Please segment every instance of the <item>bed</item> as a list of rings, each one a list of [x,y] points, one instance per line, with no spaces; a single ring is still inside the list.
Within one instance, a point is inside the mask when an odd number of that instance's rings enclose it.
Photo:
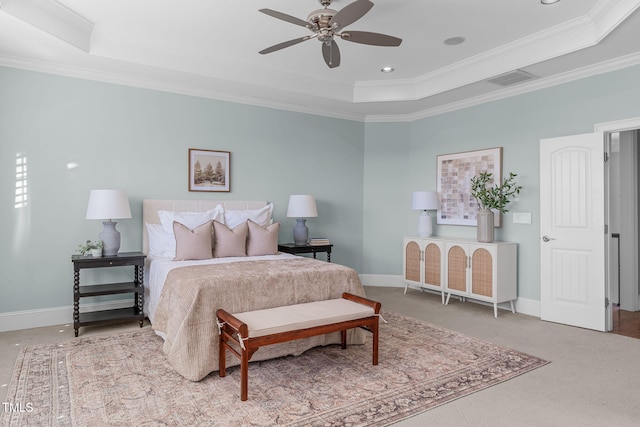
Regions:
[[[217,309],[222,308],[233,313],[336,298],[340,298],[344,291],[365,297],[364,289],[355,270],[338,264],[276,252],[266,253],[255,249],[260,241],[259,237],[270,233],[268,239],[277,238],[278,223],[272,223],[272,205],[263,201],[161,200],[145,199],[143,203],[143,250],[148,256],[145,290],[145,311],[155,332],[164,339],[163,349],[168,361],[177,372],[189,380],[198,381],[218,369],[218,331],[215,315]],[[173,225],[191,230],[195,235],[198,223],[204,219],[210,219],[215,227],[214,234],[218,239],[213,250],[214,258],[184,259],[185,245],[176,228],[173,243],[174,253],[159,251],[159,242],[163,242],[165,248],[172,246],[166,240],[170,220],[184,221],[185,226]],[[313,347],[340,343],[340,333],[335,333],[270,346],[259,350],[251,360],[261,360],[290,355],[298,355]],[[244,245],[249,256],[225,251],[228,230],[242,229],[243,220],[250,226]],[[349,332],[349,343],[362,344],[365,336],[358,329]],[[190,244],[186,252],[199,245]],[[158,238],[159,229],[163,238]],[[233,239],[241,238],[233,234]]]

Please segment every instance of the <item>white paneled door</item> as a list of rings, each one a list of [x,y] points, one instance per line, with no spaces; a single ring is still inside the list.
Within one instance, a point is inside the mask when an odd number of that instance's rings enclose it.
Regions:
[[[604,184],[604,138],[601,132],[540,140],[540,211],[541,285],[541,319],[601,331],[605,331],[605,207]]]

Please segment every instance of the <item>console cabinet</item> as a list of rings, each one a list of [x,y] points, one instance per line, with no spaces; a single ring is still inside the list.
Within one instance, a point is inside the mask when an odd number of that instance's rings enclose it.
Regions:
[[[517,298],[517,244],[508,242],[479,243],[472,239],[466,239],[434,237],[425,238],[405,237],[403,240],[404,246],[403,266],[406,294],[407,286],[412,285],[442,291],[443,304],[448,304],[451,295],[459,296],[462,300],[469,298],[492,303],[494,307],[494,316],[497,317],[497,304],[509,301],[511,310],[515,313],[514,302]],[[438,252],[441,259],[436,260]],[[434,248],[427,252],[428,247]],[[440,280],[434,283],[436,277]]]

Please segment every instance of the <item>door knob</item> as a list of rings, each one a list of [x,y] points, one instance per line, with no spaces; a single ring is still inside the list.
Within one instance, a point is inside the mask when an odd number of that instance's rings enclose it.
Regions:
[[[542,239],[544,242],[548,242],[552,240],[557,240],[554,238],[552,238],[545,235],[545,236],[542,237]]]

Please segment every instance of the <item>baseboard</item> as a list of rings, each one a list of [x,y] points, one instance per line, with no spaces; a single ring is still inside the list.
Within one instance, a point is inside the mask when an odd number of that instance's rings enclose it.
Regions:
[[[392,287],[399,287],[404,288],[405,284],[401,275],[360,274],[361,283],[365,286]],[[520,297],[515,302],[516,312],[540,318],[540,301],[532,300]],[[510,309],[508,303],[499,304],[499,308],[506,308]],[[466,301],[487,304],[483,302],[470,299]]]
[[[394,287],[400,287],[404,288],[405,285],[401,275],[393,275],[371,274],[360,274],[360,279],[363,285],[366,286]]]
[[[19,311],[0,314],[0,332],[27,329],[39,327],[58,325],[73,325],[73,306],[65,306],[51,308],[32,310]],[[130,298],[126,300],[119,300],[97,303],[82,303],[82,312],[88,312],[131,307],[132,303]]]

